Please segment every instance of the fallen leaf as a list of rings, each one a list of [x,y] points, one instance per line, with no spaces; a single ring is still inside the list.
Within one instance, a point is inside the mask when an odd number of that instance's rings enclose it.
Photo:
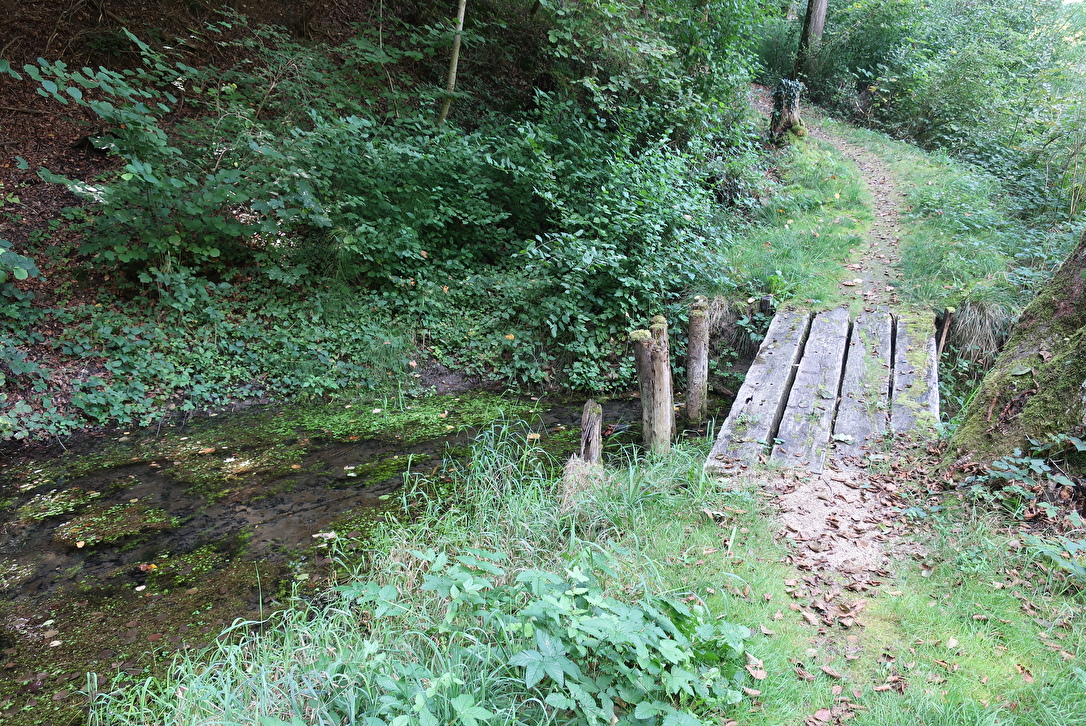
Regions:
[[[959,641],[952,637],[946,643],[947,648],[952,649],[959,645]]]
[[[209,447],[201,449],[196,453],[199,455],[205,455],[214,453],[217,450],[213,447]]]
[[[805,681],[814,681],[817,677],[803,668],[798,666],[794,667],[794,671],[798,678]]]
[[[815,712],[812,717],[819,722],[829,722],[832,717],[831,709],[823,708]]]
[[[820,667],[820,670],[829,676],[835,679],[840,679],[844,676],[829,666],[824,665]]]
[[[762,692],[756,689],[747,687],[743,687],[742,689],[747,695],[751,697],[755,697],[760,696]]]
[[[759,625],[759,628],[762,634],[768,636],[772,636],[776,634],[776,632],[770,629],[763,625]]]

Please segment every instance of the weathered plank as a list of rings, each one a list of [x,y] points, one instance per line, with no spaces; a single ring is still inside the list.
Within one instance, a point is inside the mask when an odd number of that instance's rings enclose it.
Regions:
[[[706,464],[708,473],[722,473],[738,463],[753,464],[766,449],[767,443],[783,412],[794,366],[798,364],[811,317],[807,311],[783,311],[774,317],[757,356],[748,371],[729,414],[722,426]]]
[[[872,313],[863,313],[855,318],[849,342],[837,416],[833,431],[835,454],[838,458],[864,455],[867,440],[886,431],[889,423],[889,383],[891,368],[891,351],[892,319],[887,311],[880,310]]]
[[[895,345],[894,377],[892,390],[891,429],[896,433],[921,432],[932,432],[939,419],[939,396],[934,317],[929,314],[915,313],[899,313],[896,317],[897,327]]]
[[[818,314],[814,319],[777,435],[771,458],[788,466],[804,466],[816,474],[822,471],[827,453],[840,386],[850,319],[848,308],[838,308]]]

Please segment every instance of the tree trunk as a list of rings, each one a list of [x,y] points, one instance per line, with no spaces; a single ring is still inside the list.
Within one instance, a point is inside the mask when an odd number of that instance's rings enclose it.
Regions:
[[[803,29],[799,43],[796,59],[792,75],[792,79],[798,79],[802,76],[811,77],[813,62],[817,55],[824,29],[828,0],[808,0]]]
[[[460,51],[463,28],[466,10],[466,0],[459,0],[457,21],[447,82],[446,96],[442,104],[437,123],[440,125],[445,123],[452,101],[452,95],[455,90],[457,70]]]
[[[1075,249],[1048,283],[1022,313],[1011,337],[995,364],[985,377],[950,444],[961,461],[987,461],[1011,453],[1015,448],[1029,449],[1028,439],[1043,440],[1049,435],[1063,433],[1081,436],[1086,434],[1086,238],[1085,234]]]

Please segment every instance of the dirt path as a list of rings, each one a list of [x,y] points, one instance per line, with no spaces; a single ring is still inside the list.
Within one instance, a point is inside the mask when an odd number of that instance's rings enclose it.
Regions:
[[[906,505],[901,501],[895,481],[903,462],[895,452],[871,453],[864,469],[836,469],[829,463],[825,472],[818,475],[796,469],[773,479],[771,486],[779,512],[780,536],[794,543],[791,563],[825,587],[831,582],[858,593],[878,584],[889,572],[890,550],[897,556],[922,553],[920,547],[902,539],[903,528],[899,513]],[[867,312],[880,308],[894,309],[899,303],[896,281],[900,278],[898,249],[902,234],[900,218],[907,201],[896,180],[879,156],[820,127],[818,112],[807,112],[808,131],[815,140],[832,145],[847,159],[855,164],[872,199],[873,223],[860,248],[854,250],[854,261],[846,265],[849,274],[841,283],[843,296],[860,301]],[[768,115],[771,107],[767,89],[755,88],[754,105]]]
[[[847,141],[816,125],[810,125],[809,130],[811,137],[835,146],[845,158],[856,164],[866,187],[874,200],[874,222],[864,241],[863,250],[857,250],[860,260],[847,266],[854,276],[842,283],[844,296],[862,299],[868,308],[879,306],[896,306],[899,301],[895,281],[901,276],[896,267],[900,261],[898,248],[901,237],[900,214],[906,206],[905,196],[882,160],[874,153]]]

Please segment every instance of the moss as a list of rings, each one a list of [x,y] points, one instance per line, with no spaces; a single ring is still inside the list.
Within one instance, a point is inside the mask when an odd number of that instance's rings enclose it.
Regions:
[[[345,467],[343,475],[355,482],[364,482],[369,485],[386,481],[401,476],[408,470],[409,458],[396,454],[388,457],[374,461]]]
[[[1079,245],[1050,282],[1024,311],[1014,332],[992,370],[987,375],[952,439],[952,454],[955,458],[988,461],[1027,445],[1029,439],[1041,440],[1054,433],[1081,433],[1086,406],[1081,392],[1086,378],[1086,302],[1081,275],[1086,266],[1086,239],[1085,235]]]
[[[458,396],[435,396],[404,401],[401,408],[393,404],[375,402],[322,405],[301,408],[280,419],[278,429],[281,434],[303,432],[312,437],[322,436],[341,441],[376,440],[392,443],[411,443],[440,438],[462,427],[480,426],[503,417],[520,418],[529,415],[536,409],[535,405],[489,393],[471,393]]]
[[[136,501],[125,504],[94,507],[85,513],[58,526],[54,531],[54,540],[63,545],[80,548],[113,543],[141,533],[174,528],[177,522],[161,509],[149,507]]]

